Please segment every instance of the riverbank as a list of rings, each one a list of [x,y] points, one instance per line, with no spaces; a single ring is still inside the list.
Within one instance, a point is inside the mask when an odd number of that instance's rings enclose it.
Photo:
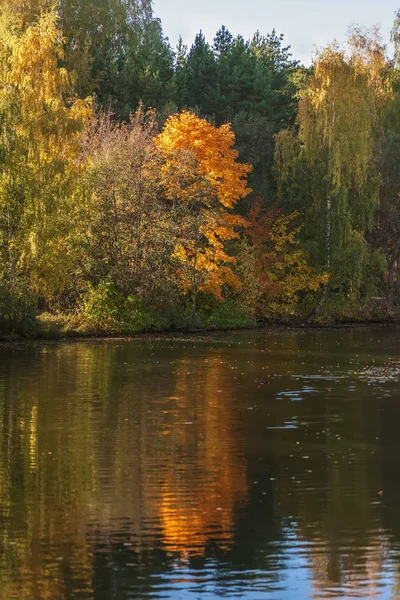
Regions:
[[[57,312],[23,311],[8,313],[0,310],[0,341],[41,340],[73,340],[135,338],[146,336],[202,335],[215,332],[275,330],[341,329],[371,327],[393,327],[400,323],[400,312],[399,307],[377,298],[366,301],[340,302],[334,297],[326,302],[312,305],[303,303],[295,306],[277,306],[266,319],[257,319],[251,314],[227,301],[212,308],[203,307],[196,316],[194,326],[190,311],[183,307],[178,307],[172,312],[159,315],[153,310],[134,311],[129,319],[123,314],[113,311],[102,311],[100,315],[79,311],[67,313]]]
[[[376,321],[362,321],[327,323],[294,324],[282,323],[261,323],[256,326],[240,327],[234,328],[212,327],[162,330],[126,332],[85,332],[73,330],[66,330],[62,331],[41,329],[31,335],[23,335],[15,333],[0,335],[0,345],[14,345],[45,342],[98,342],[135,340],[140,341],[153,341],[159,339],[172,339],[187,338],[195,336],[204,337],[215,334],[233,334],[241,331],[252,332],[264,332],[268,333],[296,331],[323,331],[356,330],[370,328],[380,328],[396,329],[400,328],[400,321],[380,320]]]

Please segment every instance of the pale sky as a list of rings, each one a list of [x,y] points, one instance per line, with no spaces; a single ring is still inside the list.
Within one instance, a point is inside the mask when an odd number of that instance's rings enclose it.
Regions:
[[[294,58],[300,60],[306,65],[310,64],[314,48],[324,46],[335,39],[343,43],[349,25],[356,23],[370,27],[376,24],[380,25],[385,43],[389,42],[395,11],[400,8],[400,0],[153,0],[155,15],[161,19],[165,35],[169,37],[172,47],[176,46],[177,39],[181,33],[185,43],[190,46],[196,33],[201,29],[211,44],[216,31],[224,24],[233,34],[240,34],[247,39],[258,29],[263,33],[269,33],[274,27],[278,34],[283,32],[286,44],[291,46]]]

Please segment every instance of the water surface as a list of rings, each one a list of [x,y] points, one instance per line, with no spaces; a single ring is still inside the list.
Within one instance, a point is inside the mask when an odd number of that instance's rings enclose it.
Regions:
[[[400,331],[363,329],[351,331],[272,332],[242,333],[168,339],[45,344],[0,349],[0,600],[101,600],[245,598],[249,600],[275,600],[331,598],[400,598]]]

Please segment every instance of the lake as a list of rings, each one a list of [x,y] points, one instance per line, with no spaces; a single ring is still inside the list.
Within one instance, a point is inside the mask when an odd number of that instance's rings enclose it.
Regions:
[[[0,348],[0,600],[103,600],[244,598],[248,600],[304,600],[322,598],[381,598],[397,600],[400,596],[400,330],[364,328],[352,330],[274,331],[244,332],[207,335],[66,343],[38,343]]]

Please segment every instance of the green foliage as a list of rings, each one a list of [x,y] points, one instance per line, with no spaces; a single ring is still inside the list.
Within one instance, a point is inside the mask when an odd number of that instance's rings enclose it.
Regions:
[[[388,288],[391,295],[396,287],[397,269],[400,258],[400,197],[399,193],[400,187],[400,74],[398,62],[396,68],[390,71],[390,83],[392,92],[389,106],[385,114],[384,133],[381,139],[381,158],[380,162],[381,180],[380,202],[379,211],[375,223],[372,239],[375,248],[381,249],[385,256],[387,263],[388,274],[387,278]],[[397,14],[396,26],[398,29],[400,14]],[[398,47],[397,49],[396,60],[398,61]]]
[[[400,63],[400,10],[397,10],[395,14],[395,18],[392,30],[391,31],[391,41],[394,46],[394,61],[397,68],[399,67]]]
[[[297,130],[281,131],[278,137],[276,152],[276,169],[278,176],[278,189],[283,202],[288,198],[291,205],[303,210],[305,224],[303,231],[304,246],[314,265],[329,272],[329,293],[354,300],[367,292],[369,287],[367,282],[372,249],[368,238],[379,203],[380,183],[377,148],[382,131],[382,122],[387,100],[386,73],[389,67],[380,40],[374,35],[356,28],[349,39],[350,53],[346,52],[333,45],[320,52],[300,99]]]
[[[55,313],[45,312],[38,315],[37,320],[38,324],[37,329],[37,336],[47,339],[58,339],[67,335],[77,333],[74,329],[74,316],[60,313]]]
[[[124,57],[124,63],[116,83],[117,104],[116,106],[122,118],[129,119],[130,114],[135,112],[141,102],[145,108],[150,108],[162,110],[167,106],[173,96],[173,53],[167,40],[164,38],[160,22],[153,18],[146,22],[137,39],[129,44]]]
[[[330,296],[325,302],[316,316],[313,321],[314,324],[357,323],[367,323],[384,322],[389,320],[388,314],[384,304],[380,298],[357,299],[350,300],[341,296]]]
[[[217,113],[219,98],[219,89],[217,81],[217,67],[214,55],[202,32],[199,32],[196,36],[193,44],[188,54],[183,68],[184,71],[177,80],[177,86],[184,85],[184,88],[178,87],[177,94],[182,103],[180,107],[197,108],[201,114],[213,116]]]
[[[134,296],[130,295],[126,296],[115,288],[115,286],[110,281],[102,281],[97,287],[89,286],[88,290],[83,300],[80,313],[83,319],[92,327],[95,332],[104,333],[131,333],[139,331],[146,331],[158,328],[157,320],[150,310],[142,305]]]
[[[387,260],[382,250],[378,248],[369,253],[369,262],[367,266],[367,272],[365,277],[366,287],[364,294],[365,297],[370,298],[378,296],[382,291],[382,282],[388,267]]]
[[[378,35],[356,28],[349,39],[349,52],[332,45],[320,52],[311,70],[300,66],[275,30],[264,36],[258,30],[249,41],[221,27],[211,46],[200,31],[189,50],[180,39],[174,54],[148,0],[34,0],[29,2],[0,1],[0,331],[27,333],[56,336],[70,332],[119,333],[181,327],[251,327],[258,320],[295,318],[323,298],[317,318],[349,318],[385,290],[392,300],[399,288],[400,242],[400,128],[399,13],[392,32],[395,49],[394,62],[388,62]],[[283,212],[272,208],[278,195]],[[44,312],[36,319],[35,303]]]
[[[212,327],[219,329],[230,329],[256,327],[257,323],[255,319],[246,308],[242,305],[238,299],[227,298],[224,302],[212,303],[212,306],[207,309],[209,310],[203,309],[200,313],[200,319],[204,324],[205,326]]]
[[[19,284],[13,289],[3,280],[0,284],[0,334],[18,334],[24,336],[29,336],[35,334],[37,330],[37,310],[34,298],[28,293],[25,285]]]
[[[236,144],[241,160],[252,165],[252,170],[249,176],[249,184],[256,196],[269,197],[273,197],[275,190],[275,184],[272,173],[275,145],[275,128],[273,123],[268,117],[257,114],[249,114],[243,110],[234,116],[232,122],[232,126],[236,136]]]
[[[275,192],[275,186],[272,168],[276,133],[294,122],[297,106],[299,89],[303,84],[306,72],[291,56],[289,47],[283,45],[283,36],[273,31],[265,36],[257,32],[250,41],[239,36],[235,37],[223,26],[216,34],[211,48],[200,31],[188,54],[181,39],[177,49],[175,79],[176,101],[179,108],[191,108],[221,124],[231,121],[237,137],[237,146],[244,161],[252,162],[254,168],[250,180],[251,187],[259,194],[269,195]]]
[[[66,42],[65,64],[76,73],[78,90],[81,95],[95,94],[100,105],[108,108],[111,104],[123,118],[128,119],[131,112],[135,112],[140,101],[147,107],[160,108],[170,99],[172,92],[173,64],[173,55],[168,41],[164,38],[159,20],[154,17],[150,0],[79,0],[75,3],[68,0],[59,0],[59,12]]]

